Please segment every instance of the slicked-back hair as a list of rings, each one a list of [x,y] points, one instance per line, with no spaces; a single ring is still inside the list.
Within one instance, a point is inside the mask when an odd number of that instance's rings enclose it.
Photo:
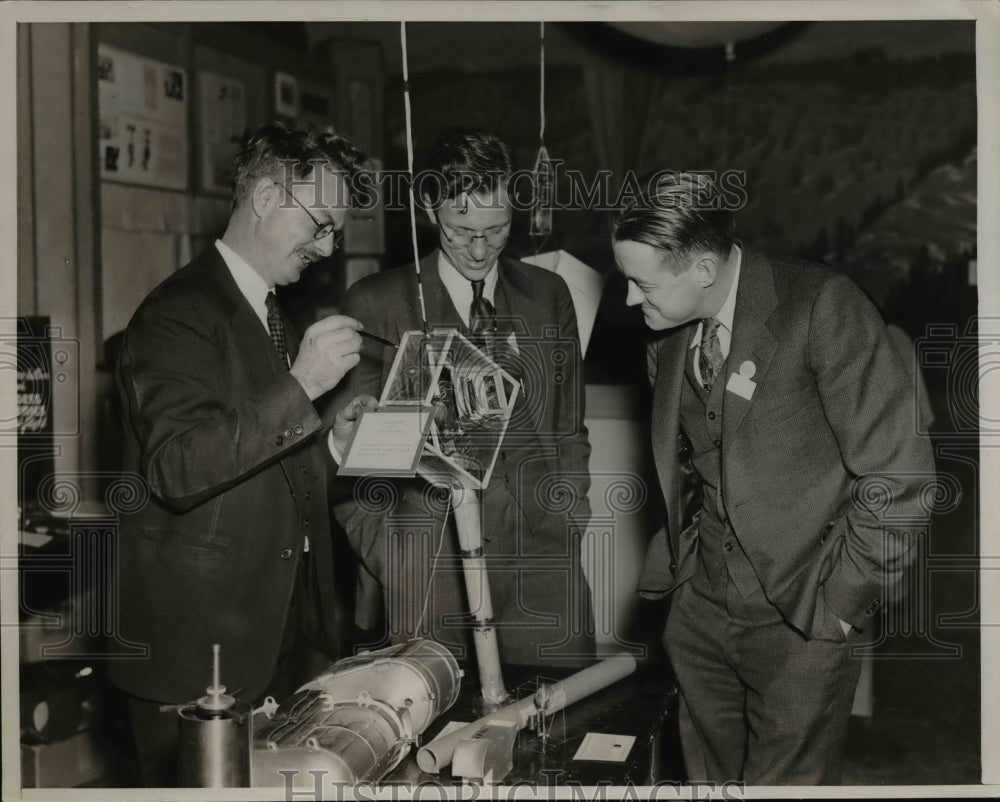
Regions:
[[[333,171],[343,171],[350,185],[360,170],[366,167],[366,156],[344,137],[311,129],[307,130],[293,129],[279,122],[265,124],[244,133],[234,164],[232,205],[234,209],[246,201],[256,183],[264,177],[286,184],[289,178],[294,180],[303,179],[318,165]]]
[[[612,242],[633,241],[650,245],[663,253],[665,264],[676,273],[687,267],[683,258],[700,251],[708,251],[724,256],[728,255],[733,243],[733,216],[722,201],[719,189],[712,177],[705,174],[661,171],[640,179],[641,193],[633,203],[620,212],[612,225]]]
[[[490,195],[500,187],[507,189],[513,172],[513,161],[510,149],[504,141],[497,136],[480,130],[454,127],[441,132],[429,150],[424,168],[416,179],[418,193],[427,200],[432,208],[439,207],[444,201],[452,199],[463,193]]]

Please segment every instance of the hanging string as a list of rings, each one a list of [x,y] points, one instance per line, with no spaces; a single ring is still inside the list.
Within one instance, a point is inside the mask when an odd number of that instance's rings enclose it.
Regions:
[[[429,332],[422,285],[417,237],[415,206],[413,156],[413,144],[409,87],[407,46],[406,37],[406,24],[404,20],[401,24],[401,37],[405,118],[408,170],[409,174],[410,218],[412,245],[419,303],[423,331]]]
[[[424,332],[430,334],[427,319],[422,286],[419,255],[416,232],[413,156],[413,147],[408,70],[408,63],[405,22],[401,22],[401,36],[403,71],[404,102],[407,146],[407,157],[409,176],[410,216],[412,244],[422,323]],[[449,493],[448,509],[444,515],[437,549],[431,565],[430,579],[414,634],[419,636],[427,609],[433,586],[433,576],[443,547],[445,528],[450,510],[451,497]]]
[[[544,27],[544,20],[540,24],[540,128],[539,139],[540,143],[544,143],[545,123],[545,50]]]
[[[551,208],[546,208],[551,202],[552,187],[551,162],[544,143],[546,121],[545,112],[545,54],[544,21],[540,25],[540,77],[539,148],[534,168],[535,190],[535,206],[531,213],[529,224],[529,234],[532,239],[536,256],[545,247],[552,232]]]

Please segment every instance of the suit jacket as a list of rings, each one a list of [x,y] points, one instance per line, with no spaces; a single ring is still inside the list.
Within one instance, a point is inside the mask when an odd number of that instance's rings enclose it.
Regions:
[[[275,666],[298,563],[307,534],[319,579],[323,619],[331,623],[334,606],[331,544],[327,503],[325,450],[316,434],[325,426],[305,392],[282,363],[264,327],[236,285],[218,251],[213,248],[155,288],[137,310],[124,335],[116,376],[123,407],[125,435],[124,470],[138,474],[150,489],[149,501],[121,519],[119,539],[120,634],[127,640],[149,646],[146,659],[111,661],[111,680],[129,692],[158,701],[184,702],[202,695],[210,680],[212,643],[221,643],[223,683],[250,701],[266,688]],[[286,341],[293,359],[299,343],[286,320]],[[334,647],[331,638],[325,645],[331,655]]]
[[[514,511],[516,532],[496,536],[508,539],[508,553],[554,556],[567,553],[567,526],[583,525],[589,520],[589,444],[584,419],[584,389],[575,312],[566,283],[552,272],[511,259],[501,257],[494,300],[499,324],[513,329],[525,362],[518,378],[524,383],[523,404],[516,408],[490,483],[481,496],[485,538],[490,538],[504,512]],[[362,320],[366,330],[398,343],[405,331],[422,329],[414,268],[409,266],[366,277],[353,285],[346,296],[345,313]],[[383,523],[368,510],[349,503],[336,510],[351,543],[369,572],[381,581],[385,579],[380,532]],[[365,340],[361,363],[350,373],[343,389],[338,388],[339,407],[361,392],[380,396],[397,351]],[[463,327],[462,320],[440,278],[437,250],[421,261],[421,275],[427,318],[431,325]],[[425,504],[423,480],[401,482],[402,500],[412,514],[443,514]],[[494,553],[502,547],[496,540],[486,548]]]
[[[919,500],[920,487],[934,476],[930,443],[916,434],[912,383],[877,311],[849,279],[819,266],[773,261],[745,248],[736,300],[732,343],[720,382],[752,363],[755,389],[749,400],[727,388],[723,403],[721,488],[730,522],[755,570],[765,593],[792,626],[809,636],[822,626],[824,604],[840,618],[859,628],[878,610],[887,589],[897,587],[906,564],[907,539],[891,534],[928,517]],[[657,470],[667,509],[666,525],[652,538],[639,584],[641,594],[653,599],[664,595],[694,574],[699,517],[684,521],[685,485],[690,472],[680,420],[680,397],[686,360],[694,358],[689,348],[697,322],[674,329],[649,346],[649,370],[654,389],[652,435]]]

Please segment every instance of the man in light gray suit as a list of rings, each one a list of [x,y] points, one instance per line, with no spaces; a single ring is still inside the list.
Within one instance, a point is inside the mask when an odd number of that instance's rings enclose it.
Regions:
[[[665,173],[650,181],[641,197],[615,221],[612,238],[616,262],[628,281],[628,305],[641,305],[648,327],[665,333],[649,346],[649,374],[654,389],[652,431],[654,455],[667,513],[664,527],[652,539],[638,589],[647,598],[672,597],[663,640],[680,685],[682,746],[689,780],[757,784],[830,784],[839,781],[840,759],[860,664],[850,653],[866,623],[897,590],[910,552],[910,530],[889,523],[924,520],[919,491],[934,475],[930,444],[916,434],[911,381],[876,309],[849,279],[820,266],[771,260],[732,239],[732,217],[715,182],[701,174]],[[701,503],[686,504],[693,484]]]

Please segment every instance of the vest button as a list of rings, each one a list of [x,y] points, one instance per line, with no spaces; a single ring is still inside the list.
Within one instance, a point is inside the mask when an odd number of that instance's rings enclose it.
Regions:
[[[280,557],[283,559],[290,559],[294,551],[290,548],[283,548],[280,553]]]
[[[677,567],[677,566],[676,562],[670,562],[669,567],[669,568],[671,572],[676,571]]]
[[[276,446],[282,446],[284,442],[284,438],[280,435],[276,437],[274,442]]]
[[[727,552],[731,552],[734,547],[734,543],[730,540],[726,540],[723,545],[723,549]]]
[[[707,416],[709,420],[715,420],[716,418],[716,413],[713,411],[709,411]]]
[[[721,444],[721,440],[717,439],[713,441],[716,448],[721,448],[722,442]]]

